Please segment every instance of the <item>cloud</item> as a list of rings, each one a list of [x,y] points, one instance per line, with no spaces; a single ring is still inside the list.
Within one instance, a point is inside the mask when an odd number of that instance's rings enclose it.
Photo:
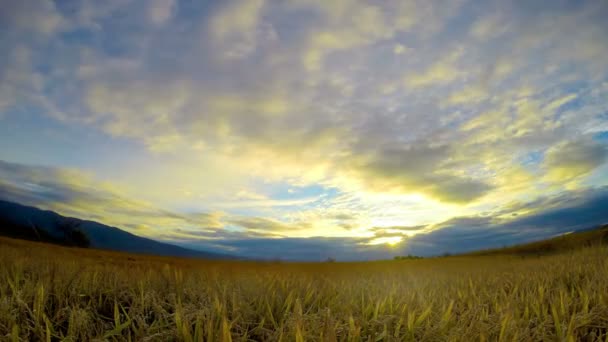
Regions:
[[[546,110],[550,111],[554,111],[560,107],[572,101],[578,97],[578,95],[576,94],[567,94],[557,99],[546,105]]]
[[[369,158],[360,163],[355,162],[354,168],[355,172],[359,173],[362,180],[367,186],[376,191],[419,192],[425,194],[442,201],[451,202],[470,202],[482,196],[491,190],[492,186],[481,181],[475,180],[462,176],[443,171],[442,165],[448,158],[450,151],[449,146],[425,146],[421,144],[406,148],[396,148],[392,147],[380,150]]]
[[[572,93],[560,88],[563,83],[537,65],[546,57],[543,51],[519,49],[525,40],[535,38],[534,27],[556,42],[551,46],[563,46],[542,24],[548,17],[523,16],[517,6],[507,6],[499,17],[483,6],[473,28],[449,27],[451,16],[467,16],[456,3],[446,7],[432,2],[389,2],[371,5],[356,1],[339,2],[295,1],[278,5],[259,1],[222,3],[203,11],[194,5],[191,16],[183,16],[176,3],[168,1],[145,7],[158,12],[158,23],[179,16],[180,25],[166,25],[163,35],[151,28],[148,16],[134,19],[133,30],[121,36],[114,28],[125,26],[119,17],[109,15],[118,9],[131,12],[137,3],[120,6],[82,4],[69,30],[84,30],[105,43],[104,37],[117,37],[111,45],[76,47],[57,39],[57,51],[43,63],[64,71],[35,78],[34,70],[43,69],[37,57],[28,62],[19,79],[38,80],[38,85],[19,88],[12,75],[6,87],[10,90],[4,108],[11,106],[13,95],[29,94],[45,101],[44,111],[61,107],[61,113],[50,114],[67,122],[95,126],[115,138],[127,137],[142,142],[154,153],[214,153],[237,168],[252,170],[256,177],[301,181],[322,180],[329,183],[359,184],[369,190],[424,194],[443,202],[470,203],[496,190],[496,184],[509,174],[504,164],[484,160],[475,164],[485,172],[468,173],[471,161],[463,156],[490,155],[499,148],[510,155],[509,162],[535,148],[546,149],[568,135],[580,135],[580,123],[572,122],[574,114],[563,113],[574,100]],[[570,17],[556,10],[560,32],[567,35],[571,26],[594,14],[585,9]],[[590,105],[602,97],[602,92],[593,98],[582,90],[576,94],[578,107],[589,107],[585,122],[592,117]],[[494,37],[499,30],[506,53],[500,56],[493,55],[495,40],[476,41],[482,36]],[[81,61],[75,76],[59,61]],[[274,31],[274,42],[259,50],[266,31]],[[552,66],[563,66],[568,57],[560,54],[550,58]],[[238,57],[227,66],[215,59],[217,55]],[[440,153],[426,147],[431,140],[448,149]],[[325,72],[313,72],[305,59],[312,58]],[[271,174],[265,166],[267,160],[282,167]],[[408,150],[429,150],[429,155],[421,158]],[[395,54],[394,48],[407,46],[407,56]],[[58,85],[51,95],[40,92],[51,84]],[[573,69],[581,73],[587,64],[579,63]],[[41,56],[32,43],[30,55]],[[525,85],[529,93],[514,94]],[[381,92],[388,84],[393,91],[389,94]],[[465,130],[453,132],[460,124]],[[554,102],[539,101],[541,96]]]
[[[300,206],[312,203],[320,199],[317,197],[309,197],[311,198],[291,199],[285,199],[281,200],[273,199],[264,199],[242,200],[221,202],[216,204],[218,207],[225,208],[253,208],[276,207],[289,207]]]
[[[495,15],[489,15],[481,18],[474,22],[470,30],[470,34],[474,37],[481,40],[494,39],[503,34],[506,33],[509,28],[508,25],[501,21],[505,20],[499,16]]]
[[[177,3],[175,0],[155,0],[150,2],[148,9],[148,16],[151,22],[156,25],[162,25],[167,23],[172,17],[175,11],[176,11]]]
[[[73,216],[84,219],[96,220],[103,223],[128,229],[132,227],[148,237],[153,237],[161,230],[187,226],[213,231],[224,226],[220,223],[221,213],[190,213],[180,214],[156,207],[152,204],[144,201],[131,199],[114,185],[97,181],[92,177],[80,171],[40,166],[33,166],[0,161],[0,197],[6,200],[56,211],[64,215]]]
[[[87,120],[100,123],[104,131],[114,136],[124,136],[133,137],[144,140],[151,150],[158,151],[171,150],[183,142],[183,136],[176,130],[173,119],[179,115],[193,93],[187,82],[177,82],[149,87],[144,81],[134,81],[121,84],[91,83],[87,89],[84,101],[89,110],[90,115]]]
[[[215,247],[219,250],[229,250],[238,255],[250,258],[266,260],[301,261],[324,261],[328,258],[333,258],[341,261],[364,260],[370,260],[381,259],[390,257],[390,253],[384,246],[372,246],[361,244],[360,239],[346,238],[334,238],[312,237],[310,238],[254,238],[217,241]],[[186,242],[181,242],[183,246],[203,248],[209,250],[211,246],[206,244],[190,244]]]
[[[562,193],[550,199],[546,199],[545,208],[537,203],[521,203],[520,208],[531,208],[538,209],[531,214],[514,216],[504,219],[491,216],[485,217],[479,216],[454,218],[440,224],[434,225],[428,233],[418,234],[406,240],[403,247],[403,252],[418,255],[438,255],[445,252],[458,253],[489,248],[496,248],[543,239],[575,230],[589,228],[608,223],[608,214],[603,209],[608,203],[608,188],[604,187],[597,189],[589,189]]]
[[[339,5],[313,1],[306,4],[323,13],[328,24],[323,28],[312,32],[308,37],[309,45],[304,55],[304,64],[308,70],[317,70],[321,68],[325,56],[335,51],[350,49],[370,44],[376,41],[389,38],[399,31],[409,28],[412,24],[413,18],[402,16],[392,16],[387,13],[388,9],[377,6],[355,2],[341,2]]]
[[[482,87],[478,86],[474,86],[453,92],[446,101],[450,104],[474,105],[486,99],[489,95],[486,90]]]
[[[544,194],[605,184],[599,172],[605,164],[605,140],[589,140],[589,136],[606,131],[608,52],[606,17],[608,6],[603,2],[528,4],[521,2],[479,4],[474,10],[462,1],[318,1],[314,0],[197,2],[131,0],[127,1],[37,2],[6,2],[0,15],[0,58],[7,67],[0,69],[1,158],[32,163],[44,162],[90,170],[91,174],[73,185],[60,172],[48,171],[43,183],[25,179],[4,185],[31,201],[60,207],[63,211],[89,212],[114,222],[126,222],[127,214],[93,207],[95,199],[104,203],[104,196],[134,199],[127,207],[179,208],[187,212],[226,212],[225,216],[205,224],[213,227],[240,216],[268,219],[268,226],[306,222],[310,228],[295,230],[299,236],[332,235],[373,236],[370,226],[426,226],[456,216],[474,216],[485,210],[498,211],[523,198],[532,200]],[[182,211],[179,218],[140,223],[149,227],[194,230]],[[74,131],[88,139],[69,143],[40,133],[49,131],[65,136]],[[90,142],[112,151],[89,157],[81,147]],[[276,190],[295,187],[323,189],[309,196]],[[260,191],[268,198],[236,198],[241,190]],[[107,179],[119,189],[95,189],[95,179]],[[15,153],[18,138],[28,142]]]
[[[559,182],[568,181],[581,176],[588,174],[606,162],[608,155],[608,151],[606,147],[600,143],[584,139],[586,140],[567,141],[559,144],[552,147],[546,152],[544,165],[547,170],[547,177],[550,181]]]
[[[352,238],[345,237],[337,238],[314,237],[310,238],[234,239],[221,240],[217,242],[224,250],[231,249],[240,255],[256,258],[292,260],[308,260],[321,261],[331,257],[341,260],[360,260],[389,259],[396,255],[414,255],[427,256],[440,255],[444,253],[460,253],[489,248],[496,248],[543,239],[575,230],[593,227],[608,222],[608,216],[603,209],[608,203],[608,189],[604,187],[563,193],[556,197],[543,199],[547,207],[537,207],[538,203],[520,203],[520,207],[541,208],[532,214],[519,216],[508,215],[508,219],[491,216],[456,217],[436,225],[413,227],[400,227],[374,228],[375,234],[370,237]],[[398,238],[403,240],[389,249],[383,244],[373,244],[376,239],[391,239]],[[404,237],[410,230],[420,230],[424,231],[409,237]],[[188,246],[205,246],[198,244],[190,244],[183,242]]]
[[[213,39],[215,39],[225,52],[225,56],[229,58],[241,58],[253,52],[257,44],[258,29],[260,28],[261,20],[261,11],[264,5],[265,0],[253,0],[245,2],[234,1],[222,7],[217,14],[211,20],[210,29]]]
[[[145,202],[130,200],[110,185],[96,182],[81,172],[43,167],[36,167],[4,162],[0,162],[0,195],[4,199],[55,210],[68,215],[97,220],[128,229],[135,233],[178,243],[187,246],[218,251],[231,251],[240,255],[257,258],[299,260],[323,260],[328,257],[335,257],[341,260],[387,258],[399,254],[434,255],[446,252],[462,252],[482,248],[497,247],[539,239],[570,231],[589,227],[607,222],[608,218],[603,209],[608,203],[608,188],[602,188],[565,192],[556,196],[546,197],[533,202],[513,203],[502,212],[497,212],[488,216],[456,217],[438,224],[418,226],[392,226],[374,227],[369,230],[372,234],[365,237],[340,237],[288,238],[294,231],[310,229],[312,221],[287,222],[261,217],[231,216],[218,212],[201,212],[177,213],[157,208]],[[374,245],[378,239],[404,239],[393,248],[386,248],[384,244]],[[350,220],[355,216],[342,213],[328,215],[329,219]],[[226,224],[241,227],[239,231],[225,230]]]
[[[461,69],[457,67],[456,63],[463,53],[462,48],[456,48],[455,50],[450,52],[444,57],[428,67],[425,71],[418,73],[408,74],[405,81],[407,86],[416,87],[426,87],[432,85],[443,85],[454,81],[461,77],[463,73]]]
[[[189,239],[200,241],[205,240],[258,238],[263,237],[281,237],[298,232],[304,232],[313,228],[313,223],[306,221],[283,222],[275,219],[229,214],[222,211],[205,211],[186,210],[174,211],[158,207],[146,201],[134,199],[117,184],[104,183],[85,173],[75,170],[50,167],[26,165],[0,161],[0,198],[6,200],[55,211],[64,215],[93,220],[128,230],[136,234],[156,239],[170,240]],[[238,226],[238,231],[225,230],[229,226]]]
[[[433,65],[423,72],[419,74],[415,74],[408,76],[406,81],[409,86],[416,87],[422,87],[431,85],[436,84],[443,84],[451,82],[459,78],[462,74],[456,67],[448,64],[438,63]]]
[[[32,70],[31,59],[32,61],[32,52],[26,45],[17,45],[12,51],[8,52],[5,60],[6,66],[0,73],[0,112],[4,112],[14,108],[15,105],[22,102],[27,102],[29,99],[29,94],[36,91],[42,87],[42,76]]]
[[[404,233],[421,230],[422,230],[427,226],[387,226],[385,227],[374,227],[373,226],[372,231],[379,232],[384,232],[389,231],[387,232],[394,231]]]
[[[66,26],[66,22],[62,15],[57,9],[54,2],[51,0],[34,1],[28,0],[11,2],[2,2],[2,10],[0,16],[0,22],[9,27],[31,32],[36,34],[51,35],[55,33]]]
[[[420,233],[424,233],[426,226],[388,226],[386,227],[374,227],[370,229],[373,233],[373,236],[369,238],[366,242],[366,244],[374,245],[375,244],[396,244],[402,242],[406,237],[414,235]]]
[[[239,226],[248,230],[257,231],[271,231],[279,233],[287,234],[291,231],[299,230],[310,227],[310,223],[301,223],[289,224],[276,220],[266,218],[256,217],[243,217],[241,218],[234,218],[228,221],[230,222],[228,223]]]
[[[393,49],[393,52],[398,55],[400,55],[406,53],[409,49],[405,46],[402,44],[396,44]]]

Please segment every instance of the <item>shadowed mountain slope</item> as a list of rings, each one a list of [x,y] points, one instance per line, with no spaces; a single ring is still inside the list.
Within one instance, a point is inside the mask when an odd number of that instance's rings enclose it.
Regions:
[[[42,210],[37,208],[0,200],[0,235],[24,239],[54,243],[71,246],[88,247],[100,249],[167,256],[205,258],[214,259],[233,259],[233,256],[194,250],[156,241],[151,239],[140,237],[115,227],[108,226],[97,222],[77,219],[63,216],[51,211]]]

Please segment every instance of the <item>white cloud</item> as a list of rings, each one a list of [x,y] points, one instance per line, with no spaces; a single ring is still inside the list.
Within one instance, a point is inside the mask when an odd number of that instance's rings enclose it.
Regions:
[[[219,47],[226,57],[231,58],[241,58],[246,56],[255,50],[257,44],[258,30],[261,24],[261,13],[265,0],[251,0],[249,1],[234,1],[227,3],[223,3],[221,8],[218,13],[211,18],[210,27],[213,39],[217,42]]]
[[[503,18],[497,15],[491,15],[487,16],[484,16],[473,23],[470,33],[475,38],[483,40],[490,39],[494,39],[503,34],[509,29],[507,24],[503,23]]]

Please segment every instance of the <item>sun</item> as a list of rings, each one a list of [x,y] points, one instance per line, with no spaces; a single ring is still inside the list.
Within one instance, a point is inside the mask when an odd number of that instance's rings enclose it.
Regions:
[[[392,237],[387,240],[386,244],[390,246],[394,246],[400,243],[403,239],[403,237],[399,236],[397,237]]]
[[[402,242],[403,238],[402,236],[391,236],[389,237],[380,237],[372,240],[369,244],[372,245],[377,245],[384,244],[392,247],[395,246],[401,242]]]

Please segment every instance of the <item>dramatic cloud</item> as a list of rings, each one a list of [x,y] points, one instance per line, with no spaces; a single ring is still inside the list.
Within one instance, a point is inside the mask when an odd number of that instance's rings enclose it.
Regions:
[[[128,198],[118,189],[114,186],[94,180],[88,175],[78,171],[46,167],[28,166],[0,161],[0,198],[7,200],[57,211],[63,214],[85,219],[95,220],[124,228],[140,235],[154,236],[158,234],[157,227],[162,229],[193,226],[207,231],[208,235],[212,236],[215,231],[222,228],[221,213],[198,213],[178,214],[156,207],[149,203]]]
[[[410,253],[418,255],[436,255],[444,253],[459,253],[488,248],[496,248],[538,240],[577,230],[595,227],[608,222],[608,213],[605,209],[608,204],[608,187],[602,189],[563,193],[549,201],[560,204],[522,217],[516,215],[509,218],[485,217],[467,217],[455,218],[432,227],[430,232],[416,235],[405,242],[404,253]],[[532,203],[524,203],[525,207]]]
[[[558,196],[562,191],[591,191],[606,185],[608,69],[608,4],[601,0],[536,2],[516,0],[478,3],[470,1],[369,1],[269,0],[196,2],[176,0],[84,1],[4,1],[0,3],[0,108],[0,157],[3,161],[2,191],[17,200],[130,227],[144,227],[149,236],[199,240],[301,238],[337,239],[345,242],[345,250],[357,245],[393,249],[428,230],[399,233],[398,227],[433,227],[457,217],[481,217],[482,213],[506,212],[517,203],[527,203],[526,214],[539,213],[540,197]],[[180,218],[147,219],[145,213],[169,212]],[[208,213],[214,219],[192,218],[190,213]],[[143,211],[141,215],[126,215],[124,208]]]
[[[439,146],[435,147],[421,145],[402,149],[390,148],[379,150],[379,154],[372,157],[371,160],[362,165],[355,165],[355,169],[363,172],[362,178],[378,191],[420,192],[448,202],[469,202],[481,196],[490,190],[491,186],[482,181],[478,181],[451,173],[444,168],[442,164],[448,159],[449,153],[447,146]]]
[[[591,141],[567,141],[551,148],[547,151],[545,163],[548,170],[548,177],[553,180],[558,181],[566,181],[589,173],[606,162],[608,155],[608,149],[603,145],[599,143]]]

